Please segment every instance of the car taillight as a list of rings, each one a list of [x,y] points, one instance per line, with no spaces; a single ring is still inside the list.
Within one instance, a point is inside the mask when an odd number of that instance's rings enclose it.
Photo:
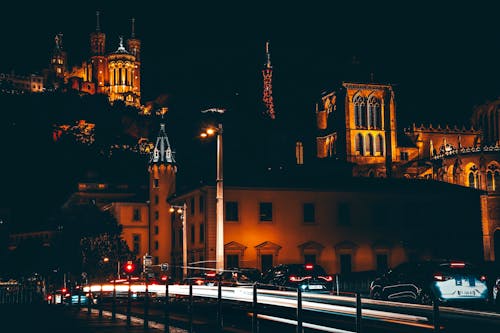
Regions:
[[[325,280],[326,282],[330,282],[334,279],[333,278],[332,276],[318,276],[318,278]]]
[[[306,264],[305,267],[306,270],[312,270],[314,267],[314,265],[312,264]]]
[[[480,281],[484,281],[483,282],[487,280],[487,277],[485,275],[481,275],[480,277]]]
[[[289,278],[290,281],[293,282],[299,282],[303,281],[307,279],[311,279],[313,277],[309,276],[300,277],[292,275]]]
[[[196,279],[198,280],[195,280],[195,284],[200,285],[201,285],[205,282],[204,281],[200,279]]]
[[[451,262],[450,265],[451,268],[461,268],[465,267],[465,263],[463,262]]]
[[[214,272],[213,272],[206,273],[206,276],[209,277],[215,277],[216,275],[216,273]]]
[[[444,274],[440,273],[435,273],[433,276],[434,280],[437,281],[445,281],[451,279],[451,277],[449,276],[445,276]]]

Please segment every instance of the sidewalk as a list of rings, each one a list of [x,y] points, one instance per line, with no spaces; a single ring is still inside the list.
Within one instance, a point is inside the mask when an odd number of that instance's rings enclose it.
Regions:
[[[103,317],[99,318],[98,311],[93,309],[89,315],[86,308],[80,310],[59,305],[36,304],[38,305],[4,305],[0,306],[0,332],[32,333],[37,332],[66,333],[146,333],[164,333],[164,325],[161,323],[150,321],[148,330],[144,330],[142,318],[131,317],[131,325],[127,327],[126,320],[126,316],[122,314],[117,314],[114,323],[111,319],[111,313],[107,311],[103,311]],[[188,331],[170,326],[170,333],[186,333]]]

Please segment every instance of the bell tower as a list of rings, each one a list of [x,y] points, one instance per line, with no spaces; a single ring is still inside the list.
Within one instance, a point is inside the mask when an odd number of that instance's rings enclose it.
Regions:
[[[141,59],[140,55],[141,51],[141,41],[136,38],[135,29],[135,18],[132,18],[131,21],[132,24],[131,29],[131,35],[129,39],[127,39],[127,46],[128,52],[135,56],[134,67],[132,73],[132,79],[133,91],[140,99],[141,91]]]
[[[107,59],[105,55],[105,49],[106,35],[101,31],[100,24],[100,14],[98,10],[96,13],[96,30],[90,34],[90,45],[91,55],[89,67],[91,67],[87,71],[86,81],[95,83],[97,93],[106,93],[106,89],[108,78],[107,63]]]
[[[160,130],[153,150],[150,156],[148,169],[149,173],[149,214],[150,218],[149,225],[149,248],[148,252],[153,256],[153,264],[163,263],[171,261],[172,243],[171,245],[172,233],[171,215],[169,212],[170,206],[167,199],[176,192],[176,174],[177,168],[175,158],[175,154],[172,150],[165,129],[165,125],[162,121],[160,125]]]

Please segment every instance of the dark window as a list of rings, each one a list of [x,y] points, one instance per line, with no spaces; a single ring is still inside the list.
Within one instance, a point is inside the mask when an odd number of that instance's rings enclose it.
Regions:
[[[153,186],[154,188],[158,188],[159,186],[159,179],[153,179]]]
[[[154,234],[157,235],[159,234],[159,227],[158,226],[154,226]]]
[[[273,267],[273,255],[271,254],[264,254],[262,255],[261,256],[261,271],[264,272],[268,271],[269,269]]]
[[[134,208],[133,213],[133,220],[136,221],[140,221],[141,219],[140,209],[138,208]]]
[[[201,196],[199,198],[199,212],[202,213],[204,212],[204,198],[205,197]]]
[[[338,221],[339,225],[349,225],[350,223],[350,207],[349,203],[339,203],[338,206]]]
[[[159,259],[156,255],[154,258],[154,264],[157,265],[159,264]]]
[[[195,229],[194,225],[191,225],[190,228],[191,243],[194,244],[195,240]]]
[[[158,195],[155,195],[154,198],[154,203],[157,204],[159,203],[159,199]]]
[[[236,254],[230,254],[226,256],[226,268],[238,268],[239,266],[239,256]]]
[[[200,224],[199,229],[199,237],[200,243],[203,243],[204,241],[205,236],[204,229],[204,224]]]
[[[134,255],[138,255],[140,250],[140,235],[138,234],[133,234],[133,251]]]
[[[306,223],[311,223],[315,222],[315,207],[314,203],[305,203],[303,206],[303,221]]]
[[[226,202],[226,221],[237,221],[239,220],[238,209],[238,202],[233,202],[230,201]]]
[[[407,161],[409,159],[408,152],[401,152],[400,155],[400,159],[403,161]]]
[[[386,271],[388,268],[388,258],[387,254],[377,254],[376,257],[377,270],[380,272]]]
[[[304,257],[304,263],[309,264],[316,264],[316,255],[314,254],[305,254]]]
[[[195,199],[193,196],[190,200],[190,214],[193,215],[194,215],[195,211]]]
[[[159,213],[160,212],[156,211],[155,210],[154,215],[155,220],[158,220],[159,218]]]
[[[159,246],[159,244],[157,240],[156,242],[155,240],[154,245],[155,250],[158,250]]]
[[[272,207],[272,203],[268,202],[261,202],[260,205],[260,214],[259,212],[260,217],[260,221],[271,221],[273,220]]]
[[[340,268],[341,274],[347,274],[352,272],[351,255],[349,254],[341,254],[340,257]]]

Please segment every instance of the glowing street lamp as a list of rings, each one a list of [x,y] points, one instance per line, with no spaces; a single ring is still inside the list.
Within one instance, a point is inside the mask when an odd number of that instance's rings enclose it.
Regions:
[[[221,123],[219,123],[217,128],[212,127],[208,128],[204,132],[199,135],[203,138],[207,138],[209,136],[217,135],[217,167],[216,190],[216,269],[218,272],[222,272],[224,268],[224,231],[223,208],[223,145],[222,138],[223,128]],[[214,112],[223,113],[225,109],[209,109],[204,112]]]
[[[186,203],[185,203],[181,206],[172,205],[169,210],[171,214],[172,213],[176,212],[181,216],[182,220],[182,230],[183,240],[182,242],[183,250],[182,254],[183,258],[183,278],[184,280],[187,276],[187,271],[188,267],[187,262],[187,225],[186,221],[187,209]]]

